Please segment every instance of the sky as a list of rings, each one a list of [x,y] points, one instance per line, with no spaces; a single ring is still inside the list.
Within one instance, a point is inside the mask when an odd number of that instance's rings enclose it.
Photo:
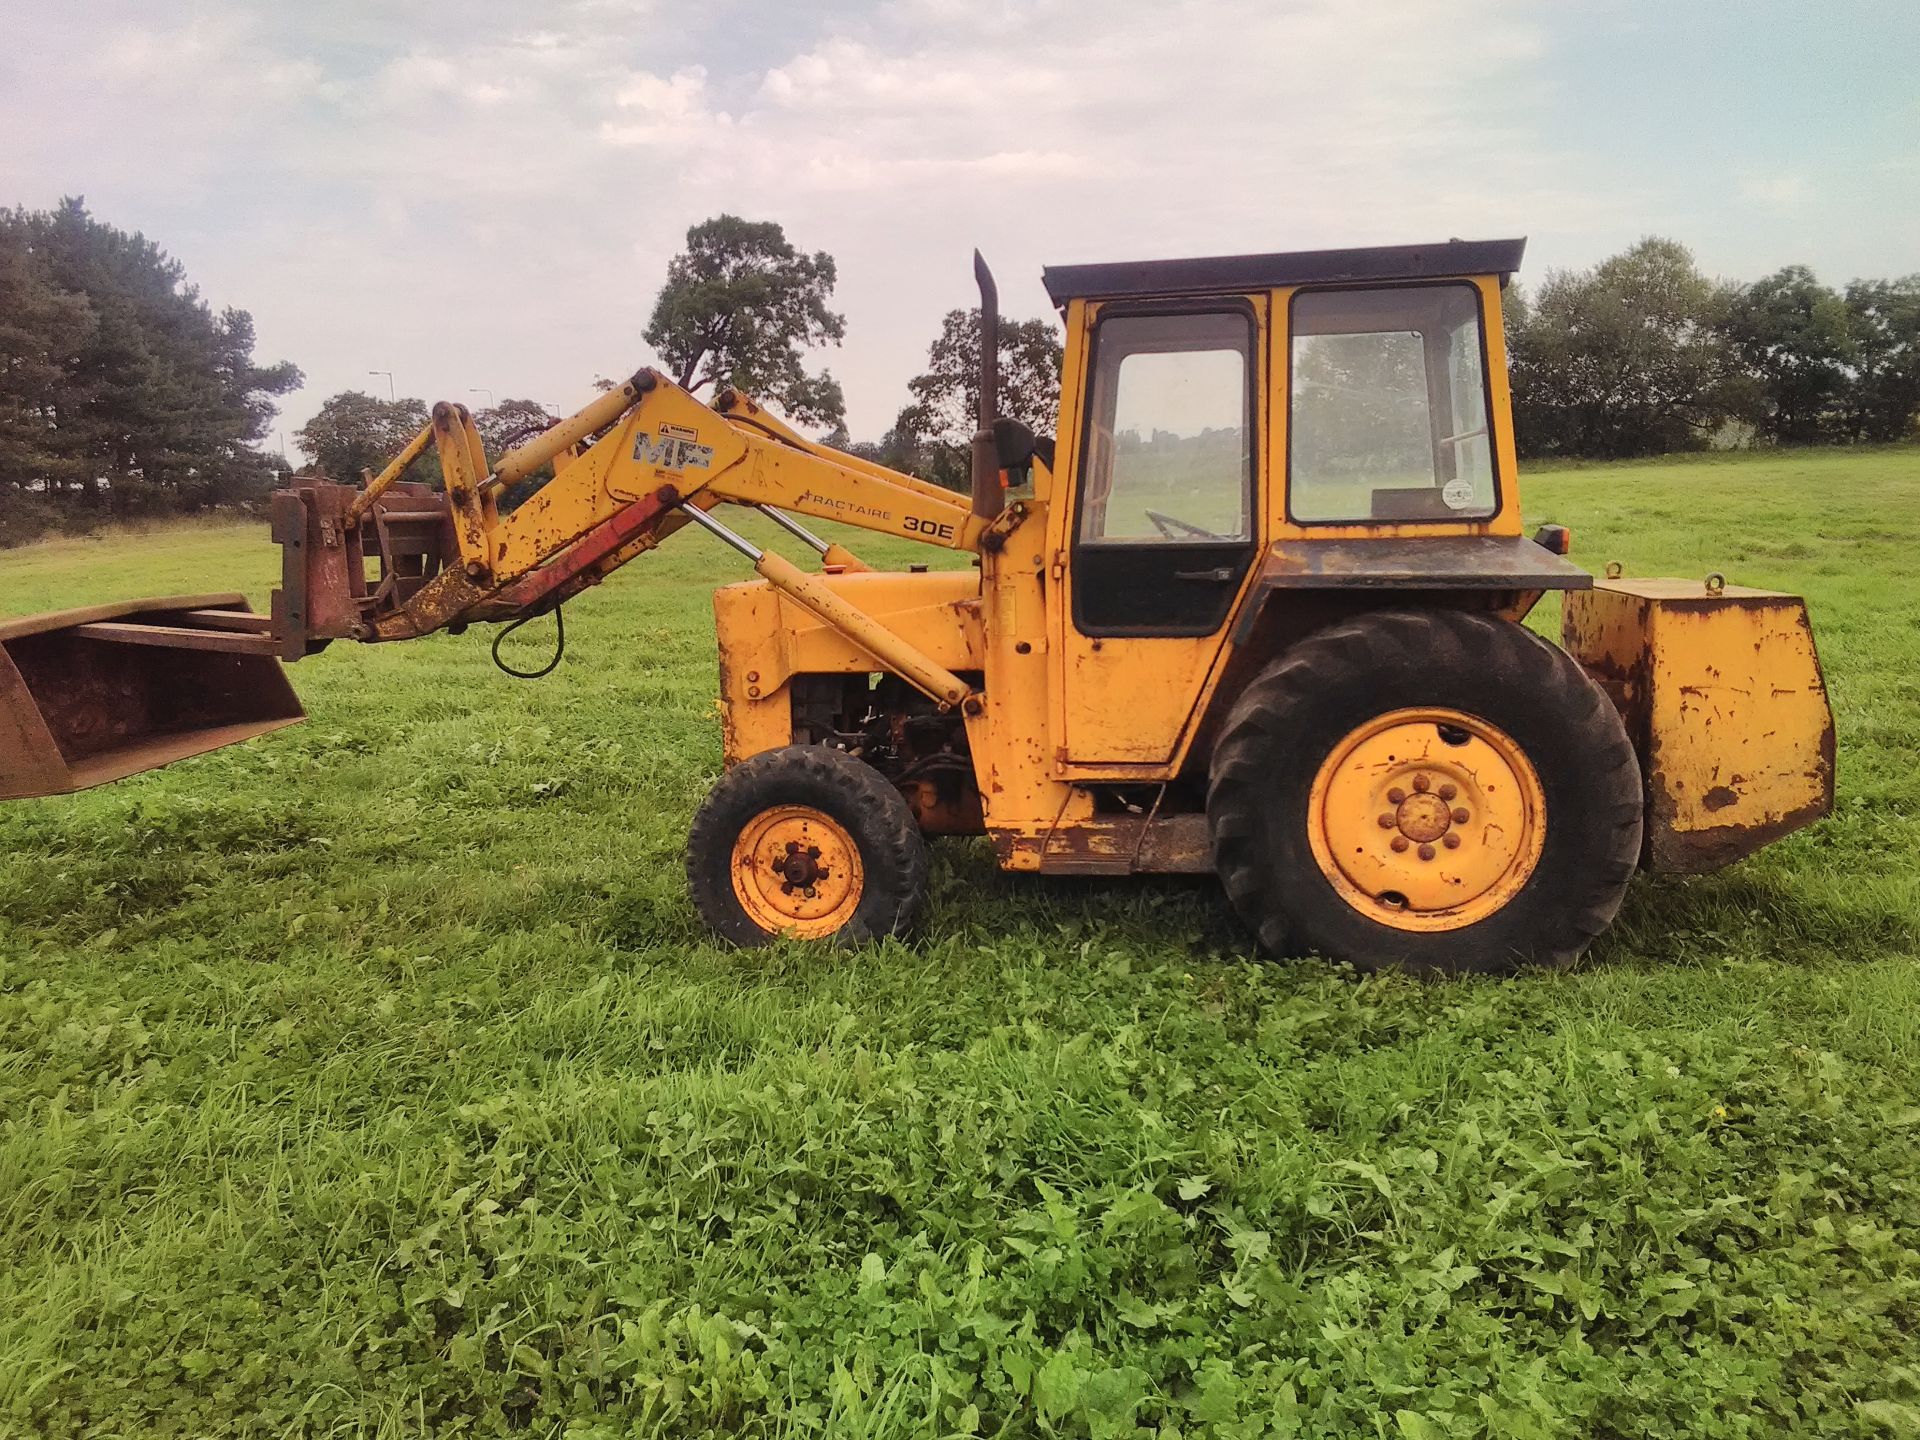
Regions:
[[[1913,0],[1126,0],[827,0],[819,4],[648,0],[0,0],[0,202],[39,208],[82,194],[96,217],[145,233],[180,259],[210,302],[254,314],[261,360],[293,360],[307,376],[275,428],[289,437],[331,392],[352,388],[434,399],[532,398],[564,413],[589,400],[596,375],[624,375],[653,359],[640,334],[687,226],[722,211],[781,222],[794,244],[836,257],[846,342],[817,358],[842,381],[856,438],[885,431],[947,310],[972,302],[971,249],[987,254],[1009,315],[1047,314],[1041,265],[1518,235],[1531,238],[1521,282],[1596,261],[1651,233],[1681,239],[1710,273],[1743,280],[1803,262],[1828,282],[1920,271],[1920,4]]]

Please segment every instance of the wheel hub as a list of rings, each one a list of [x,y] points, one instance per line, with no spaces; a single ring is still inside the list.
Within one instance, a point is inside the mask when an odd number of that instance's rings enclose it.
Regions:
[[[835,932],[852,918],[864,892],[864,874],[857,847],[848,831],[829,815],[810,806],[790,805],[772,808],[754,817],[742,830],[734,846],[731,870],[735,896],[754,923],[770,934],[785,934],[804,939],[820,938]]]
[[[785,853],[772,858],[771,865],[787,886],[799,888],[814,886],[817,881],[828,878],[828,870],[819,863],[821,851],[817,846],[808,846],[803,850],[800,841],[787,841]]]
[[[1448,831],[1453,821],[1448,805],[1439,795],[1423,791],[1409,796],[1399,802],[1394,816],[1396,828],[1411,841],[1428,843],[1441,839]],[[1415,777],[1416,784],[1427,782],[1428,777],[1420,775]],[[1393,792],[1387,797],[1392,800]]]
[[[1521,748],[1499,728],[1460,711],[1420,709],[1390,712],[1358,727],[1337,743],[1315,776],[1309,807],[1309,839],[1323,874],[1350,905],[1382,923],[1409,930],[1447,930],[1474,924],[1498,910],[1524,886],[1538,860],[1545,834],[1545,798],[1537,774]]]

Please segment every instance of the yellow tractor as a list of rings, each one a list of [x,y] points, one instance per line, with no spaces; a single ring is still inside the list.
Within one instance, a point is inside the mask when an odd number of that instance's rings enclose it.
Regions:
[[[448,402],[383,472],[356,485],[304,480],[272,498],[284,578],[265,617],[234,596],[179,596],[0,624],[0,796],[74,790],[293,723],[302,713],[279,668],[342,639],[377,643],[542,615],[685,528],[707,531],[748,560],[761,578],[716,592],[725,772],[694,817],[686,865],[694,903],[716,933],[743,946],[779,937],[856,942],[909,931],[926,898],[929,836],[985,834],[1005,869],[1050,874],[1216,873],[1239,916],[1272,952],[1316,951],[1367,968],[1494,971],[1573,960],[1614,918],[1636,867],[1695,872],[1724,865],[1828,812],[1833,792],[1833,729],[1804,606],[1794,597],[1699,581],[1596,579],[1569,561],[1564,529],[1523,530],[1501,318],[1502,291],[1523,241],[1446,244],[1048,268],[1043,277],[1066,331],[1057,442],[998,414],[995,286],[979,257],[983,346],[969,496],[818,445],[731,388],[707,403],[647,369],[550,430],[489,460],[465,408]],[[828,520],[976,556],[974,568],[882,571],[812,534],[797,516]],[[821,559],[818,573],[748,542],[721,518],[727,505],[761,512]],[[1562,646],[1520,623],[1548,591],[1561,597]],[[444,492],[399,478],[432,446]]]

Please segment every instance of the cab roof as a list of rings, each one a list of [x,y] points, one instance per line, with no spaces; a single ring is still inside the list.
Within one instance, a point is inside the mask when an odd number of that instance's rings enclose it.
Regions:
[[[1320,250],[1203,258],[1103,263],[1045,267],[1041,278],[1056,307],[1076,298],[1112,298],[1250,291],[1300,285],[1488,275],[1508,276],[1519,268],[1526,242],[1524,238],[1477,241],[1450,240],[1436,244]]]

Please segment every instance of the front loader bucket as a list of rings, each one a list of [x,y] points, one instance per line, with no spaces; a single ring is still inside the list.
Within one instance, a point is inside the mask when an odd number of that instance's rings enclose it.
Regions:
[[[243,596],[221,594],[148,599],[0,622],[0,799],[57,794],[88,788],[297,723],[305,714],[280,667],[266,617],[252,614]]]

